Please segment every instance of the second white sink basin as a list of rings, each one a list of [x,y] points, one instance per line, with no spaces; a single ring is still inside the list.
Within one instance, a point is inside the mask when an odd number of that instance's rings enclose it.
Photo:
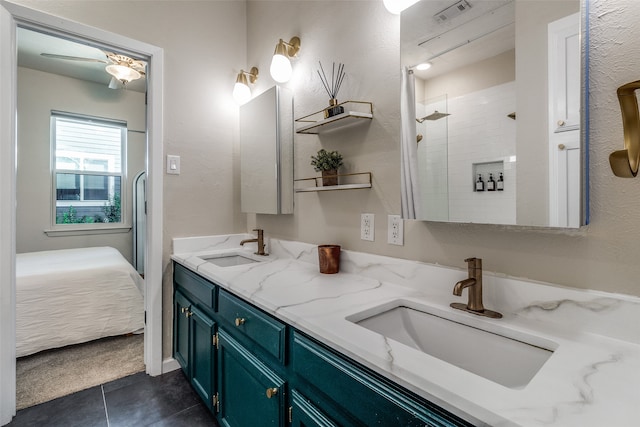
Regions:
[[[213,264],[219,267],[228,267],[261,262],[261,260],[253,258],[243,254],[235,253],[225,253],[223,254],[219,254],[207,256],[200,256],[201,259],[208,262]]]
[[[492,325],[492,332],[467,324],[461,323],[458,318],[450,313],[442,312],[435,314],[436,310],[426,306],[417,308],[407,307],[407,302],[381,306],[379,310],[373,309],[346,318],[365,328],[463,369],[510,388],[524,388],[551,356],[557,345],[551,341],[498,326]]]

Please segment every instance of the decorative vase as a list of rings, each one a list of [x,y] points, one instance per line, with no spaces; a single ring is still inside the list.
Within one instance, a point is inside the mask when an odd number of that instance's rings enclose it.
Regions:
[[[333,98],[329,100],[329,102],[330,106],[324,110],[325,119],[326,118],[333,117],[333,116],[344,113],[344,107],[340,105],[338,105],[338,103],[337,99]]]
[[[337,171],[338,170],[335,169],[331,170],[326,170],[322,171],[322,185],[325,186],[331,186],[338,185],[338,180]]]
[[[319,265],[319,269],[320,273],[325,274],[334,274],[339,272],[340,262],[340,255],[341,247],[338,245],[318,245]]]

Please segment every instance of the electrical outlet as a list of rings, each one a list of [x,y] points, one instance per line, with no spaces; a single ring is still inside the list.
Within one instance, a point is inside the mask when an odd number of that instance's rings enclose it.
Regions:
[[[364,213],[361,216],[361,239],[368,241],[374,241],[374,214]]]
[[[398,215],[388,215],[388,243],[401,246],[403,245],[403,223],[402,218]]]

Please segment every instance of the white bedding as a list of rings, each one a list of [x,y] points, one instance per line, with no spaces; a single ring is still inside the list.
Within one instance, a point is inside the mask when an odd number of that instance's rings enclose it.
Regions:
[[[16,331],[17,357],[28,355],[39,351],[142,330],[144,322],[143,280],[136,271],[116,249],[109,247],[88,248],[58,250],[16,254]]]

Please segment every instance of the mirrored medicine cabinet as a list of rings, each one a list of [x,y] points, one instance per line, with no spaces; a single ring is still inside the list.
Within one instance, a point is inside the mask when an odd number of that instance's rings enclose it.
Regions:
[[[429,221],[517,225],[522,226],[576,228],[588,222],[587,143],[587,85],[585,66],[587,62],[588,3],[583,0],[528,1],[523,0],[421,0],[401,14],[402,110],[402,190],[403,218]],[[422,63],[428,63],[431,67],[421,71]]]
[[[240,139],[241,211],[245,213],[276,214],[293,214],[293,139],[294,130],[293,111],[293,99],[291,91],[282,87],[274,86],[240,107]]]

